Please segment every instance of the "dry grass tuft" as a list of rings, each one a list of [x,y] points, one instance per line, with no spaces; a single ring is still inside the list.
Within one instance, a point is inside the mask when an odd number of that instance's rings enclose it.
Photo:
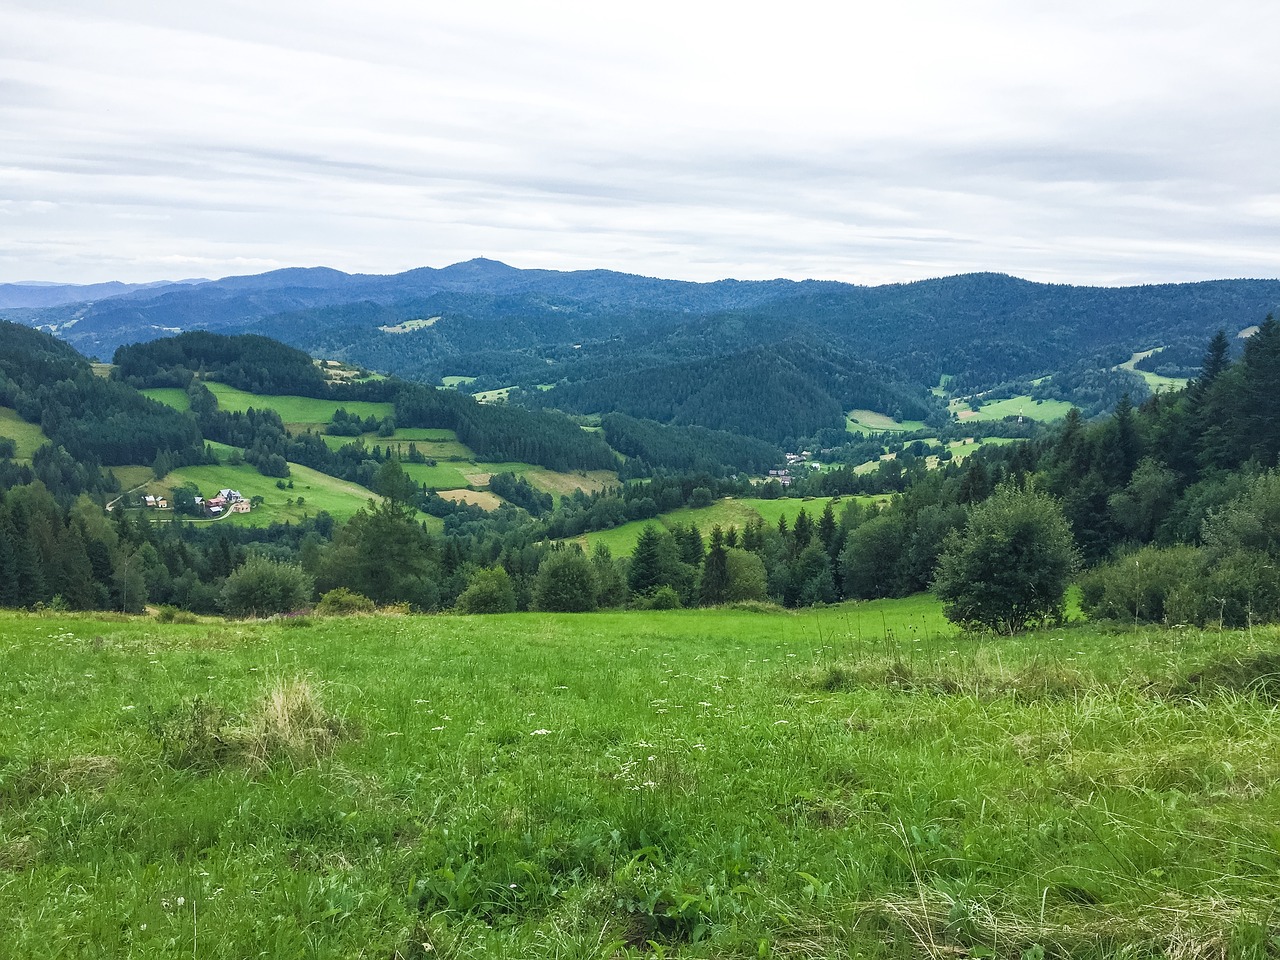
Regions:
[[[1262,927],[1261,921],[1241,904],[1216,900],[1152,904],[1148,912],[1128,911],[1122,915],[1109,913],[1103,907],[1077,907],[1070,916],[1050,919],[996,913],[989,904],[974,900],[958,900],[937,891],[921,889],[916,899],[883,898],[865,905],[865,916],[888,927],[911,942],[920,955],[931,958],[982,956],[991,958],[1155,956],[1177,960],[1226,960],[1232,953],[1233,933],[1243,925]]]
[[[346,723],[336,715],[328,713],[323,707],[318,689],[304,677],[280,682],[268,692],[249,713],[236,739],[240,741],[242,755],[251,764],[265,766],[279,759],[287,759],[296,764],[310,762],[329,752],[345,733]]]
[[[7,795],[15,804],[29,802],[38,798],[56,794],[67,794],[81,792],[99,792],[119,774],[119,760],[113,756],[79,755],[63,760],[38,759],[33,761],[0,792],[0,799]]]
[[[318,688],[304,677],[277,682],[241,717],[235,716],[216,703],[200,697],[179,704],[153,717],[149,727],[160,743],[162,755],[175,767],[210,769],[236,761],[260,769],[282,760],[296,765],[312,762],[331,751],[336,743],[350,732],[343,718],[324,709]]]

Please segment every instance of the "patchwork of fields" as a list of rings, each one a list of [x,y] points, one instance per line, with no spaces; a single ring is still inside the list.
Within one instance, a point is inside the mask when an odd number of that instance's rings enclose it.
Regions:
[[[950,633],[932,600],[920,598],[786,613],[728,610],[485,617],[387,617],[177,625],[136,618],[0,613],[0,689],[8,719],[0,728],[0,912],[6,956],[197,957],[767,957],[782,958],[1273,957],[1280,910],[1280,728],[1273,671],[1280,633],[1271,628],[1235,633],[1068,627],[1003,641]]]
[[[328,448],[336,450],[353,442],[394,451],[402,458],[409,457],[410,445],[425,458],[437,461],[434,465],[404,462],[405,471],[414,481],[461,500],[494,510],[503,500],[485,489],[494,473],[511,472],[524,476],[536,487],[555,496],[568,495],[579,489],[592,493],[617,483],[616,471],[557,472],[526,463],[477,461],[474,451],[459,441],[454,431],[441,428],[397,428],[388,438],[369,432],[357,437],[329,435],[323,432],[338,408],[362,418],[392,416],[393,404],[376,402],[338,402],[304,397],[259,395],[211,381],[205,383],[216,397],[220,408],[242,412],[251,408],[275,410],[293,433],[309,429],[321,435]],[[264,524],[277,520],[293,520],[323,508],[340,519],[356,512],[372,494],[353,484],[344,485],[360,492],[357,501],[345,496],[342,480],[328,485],[315,482],[314,477],[307,476],[307,489],[321,494],[324,501],[339,508],[313,507],[309,492],[300,494],[307,500],[303,506],[269,501],[259,520],[241,515],[227,522]],[[185,391],[175,388],[153,388],[142,392],[181,411],[191,408]],[[187,474],[166,479],[167,490],[187,482]],[[262,485],[242,480],[246,497],[248,488]],[[291,471],[307,469],[291,465]]]

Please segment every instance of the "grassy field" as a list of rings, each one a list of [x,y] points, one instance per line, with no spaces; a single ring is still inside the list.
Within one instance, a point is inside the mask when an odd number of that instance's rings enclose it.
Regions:
[[[244,411],[250,408],[275,410],[287,424],[301,424],[322,425],[329,422],[337,409],[342,408],[351,414],[363,418],[371,416],[382,418],[393,414],[393,404],[385,402],[351,401],[345,402],[294,396],[271,396],[254,394],[223,384],[210,381],[205,384],[216,397],[220,408],[229,411]]]
[[[168,388],[148,388],[138,391],[146,396],[173,408],[184,412],[190,410],[190,400],[186,390],[174,387]]]
[[[485,403],[491,403],[504,402],[513,388],[511,386],[492,390],[478,392],[473,395],[478,402]]]
[[[467,386],[474,382],[478,378],[470,376],[455,375],[443,377],[441,383],[445,388],[459,388]]]
[[[154,472],[152,467],[143,465],[129,465],[125,466],[113,466],[107,469],[114,474],[120,483],[121,491],[128,491],[145,484],[149,483],[154,480]]]
[[[0,689],[7,711],[0,733],[0,907],[6,958],[50,957],[573,958],[1274,958],[1280,898],[1280,730],[1272,659],[1240,660],[1280,647],[1280,634],[1066,628],[1006,641],[949,634],[929,599],[784,614],[743,611],[349,619],[162,625],[150,620],[0,613]]]
[[[1035,400],[1029,396],[1019,396],[984,403],[978,411],[974,412],[964,400],[952,401],[951,407],[961,421],[985,421],[1000,420],[1007,416],[1022,416],[1027,419],[1048,422],[1064,418],[1073,406],[1069,402],[1054,400]]]
[[[875,411],[860,409],[855,409],[848,413],[846,423],[847,432],[858,433],[869,433],[889,431],[896,432],[907,432],[925,429],[924,421],[899,421],[890,416]]]
[[[469,486],[463,470],[471,471],[475,469],[474,465],[466,462],[452,462],[442,461],[433,466],[422,464],[404,463],[402,465],[406,474],[418,484],[424,484],[431,488],[442,490],[460,489]]]
[[[16,443],[15,459],[29,460],[38,448],[48,442],[48,438],[43,432],[39,425],[29,423],[21,418],[14,409],[0,406],[0,436],[14,439]]]
[[[574,539],[589,551],[598,543],[606,545],[615,557],[630,556],[644,527],[655,523],[668,528],[675,523],[685,524],[696,523],[705,540],[715,523],[726,529],[735,525],[740,531],[753,519],[760,516],[768,525],[776,525],[781,517],[786,516],[789,526],[802,508],[815,522],[822,514],[827,502],[833,500],[837,518],[843,503],[855,500],[863,502],[886,502],[886,497],[865,497],[786,499],[730,498],[719,500],[705,508],[683,508],[661,514],[655,519],[630,522],[609,530],[592,532]]]

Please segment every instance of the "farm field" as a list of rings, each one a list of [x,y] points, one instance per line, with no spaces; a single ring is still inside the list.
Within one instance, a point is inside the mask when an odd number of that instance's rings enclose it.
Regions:
[[[38,424],[32,424],[22,419],[14,409],[0,406],[0,437],[7,437],[16,441],[15,458],[19,460],[29,460],[38,448],[49,441]]]
[[[584,958],[1239,957],[1274,956],[1280,852],[1280,734],[1274,666],[1280,633],[1069,627],[1001,640],[951,633],[928,597],[788,613],[726,610],[548,615],[388,617],[162,624],[150,619],[0,612],[0,688],[8,718],[0,728],[0,901],[6,957],[64,957]]]
[[[339,407],[362,418],[373,416],[380,418],[393,414],[393,405],[388,402],[348,401],[342,402],[331,400],[292,396],[273,396],[253,394],[221,383],[209,381],[204,383],[216,397],[220,408],[232,412],[238,411],[243,412],[250,408],[275,410],[286,424],[322,425],[332,420],[333,414]]]
[[[487,511],[492,511],[498,509],[504,501],[497,495],[489,491],[464,489],[439,491],[442,498],[457,502],[466,503],[474,506],[478,506]]]
[[[843,504],[856,500],[863,502],[886,502],[888,497],[863,497],[787,499],[733,498],[722,499],[705,508],[682,508],[660,514],[654,519],[633,521],[608,530],[590,532],[573,539],[589,551],[598,543],[606,545],[615,557],[630,556],[643,529],[651,523],[670,528],[675,523],[685,524],[696,523],[705,540],[714,525],[718,524],[724,529],[734,525],[740,530],[752,519],[760,517],[769,525],[776,525],[781,517],[786,516],[789,526],[802,508],[815,521],[821,516],[828,501],[833,501],[837,517]]]
[[[599,492],[607,488],[617,486],[619,482],[617,472],[608,470],[577,471],[562,473],[538,466],[530,466],[523,471],[523,475],[533,486],[557,498],[561,496],[571,496],[575,491],[580,489],[589,494]]]
[[[1073,406],[1066,401],[1050,400],[1035,400],[1029,396],[1019,396],[984,403],[978,411],[973,411],[965,400],[954,400],[951,404],[952,411],[956,413],[961,421],[985,421],[1000,420],[1007,416],[1022,416],[1027,419],[1048,422],[1064,418]]]
[[[895,432],[910,432],[924,429],[926,425],[923,421],[899,421],[888,415],[869,410],[855,409],[848,413],[846,419],[846,431],[853,433],[871,433],[888,431]]]

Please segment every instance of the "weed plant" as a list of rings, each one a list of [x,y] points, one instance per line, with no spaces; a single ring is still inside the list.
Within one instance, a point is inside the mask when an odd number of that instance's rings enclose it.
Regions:
[[[0,957],[25,958],[783,957],[1079,957],[1262,958],[1280,955],[1280,718],[1271,692],[1280,631],[1104,630],[1080,625],[1009,639],[954,634],[927,598],[792,612],[761,609],[467,617],[374,616],[243,623],[158,624],[154,619],[0,613]]]

